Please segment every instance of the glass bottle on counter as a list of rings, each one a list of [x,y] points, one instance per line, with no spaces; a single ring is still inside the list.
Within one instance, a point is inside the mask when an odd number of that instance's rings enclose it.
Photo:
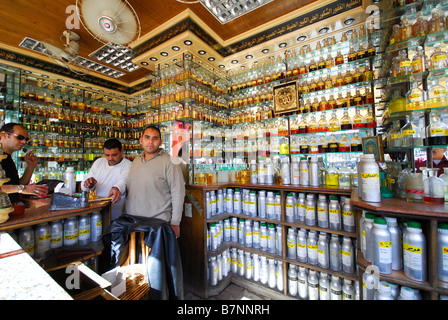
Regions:
[[[448,126],[441,121],[440,112],[433,110],[430,116],[430,124],[426,128],[426,141],[424,141],[425,145],[433,146],[436,145],[444,145],[448,144]]]
[[[406,115],[406,121],[405,125],[401,128],[402,138],[402,146],[405,147],[410,147],[421,146],[423,145],[423,141],[421,135],[421,130],[417,124],[415,122],[415,118],[411,118],[411,115]]]
[[[412,29],[413,37],[425,36],[424,35],[428,34],[429,26],[429,24],[427,20],[423,17],[423,13],[422,11],[418,11],[415,15],[415,21],[412,26]]]
[[[440,174],[440,179],[442,179],[444,183],[444,194],[445,202],[448,202],[448,167],[444,167],[444,172],[441,176]]]
[[[322,112],[321,117],[318,122],[318,132],[325,132],[329,130],[328,125],[327,127],[327,122],[326,117],[324,113],[323,114]]]
[[[428,176],[423,182],[424,184],[424,202],[434,204],[434,203],[439,204],[443,204],[445,200],[444,201],[445,186],[444,181],[437,176],[438,168],[428,168],[426,169]]]
[[[325,182],[326,186],[338,186],[339,182],[338,171],[334,166],[333,164],[330,164],[328,168],[326,173]]]
[[[443,86],[439,84],[439,78],[437,77],[432,77],[428,86],[427,93],[426,108],[430,108],[443,107],[448,106],[446,94],[446,88]]]

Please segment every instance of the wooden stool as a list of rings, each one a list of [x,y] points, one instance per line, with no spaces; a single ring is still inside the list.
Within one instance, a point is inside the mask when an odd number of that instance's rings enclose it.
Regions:
[[[141,300],[150,299],[150,291],[147,276],[146,263],[146,259],[151,249],[144,244],[144,232],[138,232],[138,240],[136,240],[136,233],[131,233],[129,244],[129,253],[125,263],[119,268],[119,272],[126,276],[126,291],[118,297],[121,300]],[[142,263],[136,263],[139,254],[136,248],[136,243],[140,243],[140,251]]]

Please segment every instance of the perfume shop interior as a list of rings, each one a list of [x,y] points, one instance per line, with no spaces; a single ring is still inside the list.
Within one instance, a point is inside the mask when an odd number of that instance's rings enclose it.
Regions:
[[[160,128],[163,149],[181,163],[185,185],[185,198],[178,243],[182,265],[184,298],[214,299],[234,284],[270,299],[295,300],[436,300],[448,299],[448,221],[445,203],[448,199],[448,161],[445,155],[448,144],[447,91],[448,81],[448,1],[287,0],[229,1],[196,0],[186,1],[95,0],[29,1],[24,5],[7,0],[1,14],[0,69],[2,125],[13,122],[22,125],[29,132],[26,146],[12,155],[20,177],[26,170],[25,154],[30,151],[39,159],[29,183],[65,179],[67,170],[73,173],[77,182],[74,204],[84,201],[79,187],[95,160],[104,156],[103,143],[112,137],[121,140],[126,158],[132,161],[143,152],[140,138],[148,124]],[[105,249],[101,237],[112,222],[110,199],[98,199],[91,193],[82,206],[50,211],[56,192],[42,199],[22,194],[19,203],[11,202],[8,195],[1,191],[0,260],[3,299],[150,299],[146,257],[152,255],[138,232],[131,237],[129,259],[120,267],[102,275],[98,270],[99,258]],[[83,278],[81,290],[70,290],[65,286],[66,269],[77,268]],[[66,236],[71,222],[77,225],[76,233]],[[51,231],[57,224],[61,228],[59,240]],[[1,169],[0,185],[10,181]]]

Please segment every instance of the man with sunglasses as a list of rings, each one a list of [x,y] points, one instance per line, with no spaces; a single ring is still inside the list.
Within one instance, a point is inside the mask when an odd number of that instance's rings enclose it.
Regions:
[[[31,151],[26,153],[24,159],[27,165],[23,174],[20,178],[17,169],[12,157],[13,152],[21,150],[25,145],[29,139],[27,129],[16,123],[10,123],[3,125],[0,129],[0,140],[4,153],[7,157],[1,161],[2,168],[5,170],[6,176],[11,180],[1,187],[1,190],[9,195],[11,203],[17,203],[19,200],[19,193],[44,197],[48,195],[48,187],[45,185],[29,185],[33,172],[38,162],[37,158]]]

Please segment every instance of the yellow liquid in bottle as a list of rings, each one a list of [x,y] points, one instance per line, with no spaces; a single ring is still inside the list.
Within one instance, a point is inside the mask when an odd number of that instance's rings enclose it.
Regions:
[[[338,174],[326,174],[326,186],[338,186]]]

